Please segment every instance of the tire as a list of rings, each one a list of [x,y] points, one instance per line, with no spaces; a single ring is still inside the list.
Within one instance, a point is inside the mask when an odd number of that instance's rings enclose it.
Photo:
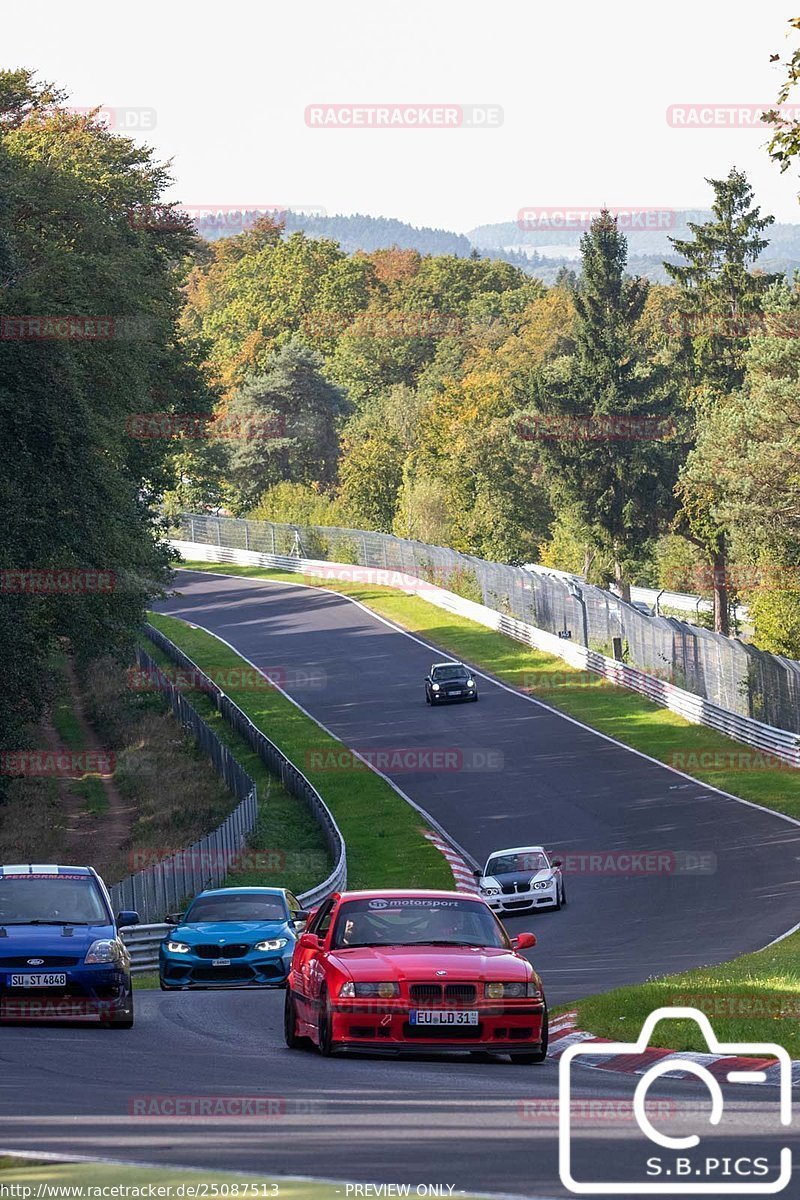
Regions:
[[[317,1044],[319,1052],[323,1057],[330,1057],[334,1051],[332,1038],[331,1015],[327,990],[323,988],[320,997],[320,1006],[318,1020],[318,1040]]]
[[[425,700],[427,705],[431,705],[431,698],[426,688],[425,696]]]
[[[479,696],[477,692],[476,692],[474,696],[472,698],[472,702],[477,702],[479,698]]]
[[[553,908],[555,911],[559,911],[561,907],[561,893],[559,889],[556,895],[556,899]]]
[[[119,1016],[114,1016],[103,1022],[104,1027],[112,1029],[131,1029],[134,1025],[134,1009],[132,987],[129,988],[126,998],[126,1010]]]
[[[284,1007],[284,1040],[289,1049],[304,1049],[308,1043],[306,1037],[301,1037],[296,1033],[297,1023],[296,1009],[292,989],[287,986]]]
[[[565,887],[562,880],[561,893],[561,905],[562,907],[566,906],[567,902]]]
[[[542,1041],[540,1049],[533,1052],[521,1054],[512,1053],[511,1058],[513,1063],[517,1063],[525,1065],[540,1064],[544,1062],[547,1056],[549,1040],[549,1020],[547,1007],[545,1004],[542,1027]]]

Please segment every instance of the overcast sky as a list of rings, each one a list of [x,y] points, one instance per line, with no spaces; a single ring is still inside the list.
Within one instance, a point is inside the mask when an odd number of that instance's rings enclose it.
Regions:
[[[800,221],[797,171],[781,174],[767,157],[763,129],[674,127],[666,114],[671,105],[762,105],[773,100],[783,75],[768,55],[790,51],[787,22],[793,10],[777,0],[673,0],[668,4],[629,0],[547,2],[543,0],[345,0],[279,4],[260,0],[78,4],[39,0],[35,6],[5,2],[2,17],[3,64],[25,65],[70,90],[71,103],[138,110],[155,126],[145,136],[160,157],[174,159],[174,198],[193,205],[315,206],[329,212],[361,212],[463,231],[481,223],[513,220],[526,207],[616,205],[672,208],[708,206],[709,192],[703,177],[724,175],[733,163],[745,169],[763,208],[782,220]],[[489,128],[314,128],[305,123],[308,105],[377,104],[487,105],[502,108],[503,123]]]

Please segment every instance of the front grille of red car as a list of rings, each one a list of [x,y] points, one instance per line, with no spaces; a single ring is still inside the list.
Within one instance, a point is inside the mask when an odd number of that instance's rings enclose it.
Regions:
[[[452,983],[444,985],[437,983],[416,983],[410,985],[409,994],[412,1001],[429,1003],[456,1002],[471,1004],[476,1002],[477,995],[477,986],[473,983]]]

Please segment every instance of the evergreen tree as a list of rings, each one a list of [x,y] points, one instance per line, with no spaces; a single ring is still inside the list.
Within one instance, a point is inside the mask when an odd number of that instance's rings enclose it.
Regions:
[[[599,545],[612,553],[616,581],[624,597],[630,595],[624,566],[645,540],[664,528],[674,507],[672,493],[677,471],[677,444],[674,437],[675,394],[666,370],[647,359],[637,328],[648,294],[648,282],[626,276],[627,242],[610,213],[603,210],[581,240],[582,276],[573,296],[576,317],[574,333],[576,348],[566,382],[544,376],[539,387],[544,413],[540,419],[544,460],[553,468],[555,508],[567,506],[592,529]]]
[[[696,433],[701,438],[704,424],[715,419],[716,410],[744,382],[744,359],[749,343],[749,335],[760,313],[762,296],[776,278],[750,269],[769,242],[761,235],[774,221],[773,216],[761,216],[760,208],[753,206],[754,193],[743,172],[733,167],[725,180],[708,180],[714,190],[713,217],[704,224],[689,222],[693,240],[670,239],[676,251],[687,261],[683,265],[663,264],[681,289],[681,333],[685,334],[690,353]],[[694,471],[684,471],[678,490],[682,501],[681,531],[705,552],[713,569],[715,630],[728,634],[728,610],[727,531],[714,515],[715,482]]]

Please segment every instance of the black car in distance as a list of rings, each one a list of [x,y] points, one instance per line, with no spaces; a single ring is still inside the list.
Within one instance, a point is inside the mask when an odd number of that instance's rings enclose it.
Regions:
[[[459,662],[434,663],[425,681],[426,702],[431,705],[455,701],[478,701],[477,680],[465,665]]]

